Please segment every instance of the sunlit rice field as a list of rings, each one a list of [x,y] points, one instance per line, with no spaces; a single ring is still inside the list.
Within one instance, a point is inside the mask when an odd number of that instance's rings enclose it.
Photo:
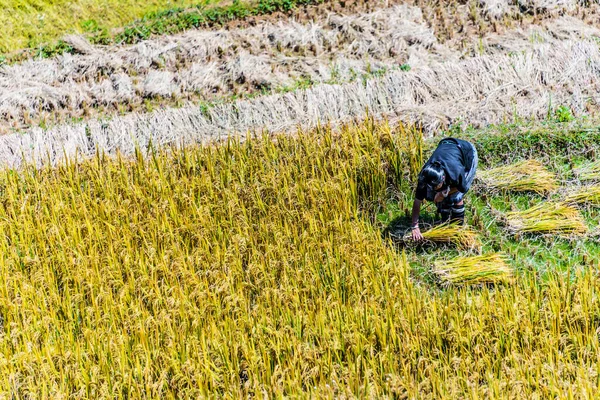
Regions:
[[[491,399],[597,398],[600,387],[600,191],[595,184],[600,179],[599,76],[600,3],[580,0],[314,0],[122,0],[0,0],[0,231],[0,399],[226,398]],[[440,224],[433,204],[424,202],[419,223],[425,241],[414,243],[410,215],[418,173],[443,135],[473,141],[480,158],[474,187],[465,197],[466,225]]]
[[[600,312],[598,266],[571,255],[568,275],[561,268],[560,256],[578,246],[579,254],[595,255],[594,243],[582,247],[566,241],[542,255],[528,252],[544,244],[534,237],[516,242],[509,236],[490,237],[479,225],[497,226],[479,199],[473,199],[470,222],[483,235],[485,251],[498,246],[506,253],[506,264],[516,272],[511,284],[454,287],[429,276],[422,268],[458,254],[456,249],[434,249],[424,254],[396,247],[385,235],[378,215],[395,203],[401,206],[411,198],[411,175],[404,144],[406,132],[365,122],[333,134],[329,129],[197,148],[155,152],[139,151],[135,159],[98,157],[52,170],[5,172],[0,176],[0,322],[0,388],[5,395],[20,398],[158,398],[239,397],[252,396],[450,398],[470,397],[590,397],[598,391],[598,316]],[[533,268],[538,257],[549,257],[544,273]],[[487,142],[490,153],[511,141]]]

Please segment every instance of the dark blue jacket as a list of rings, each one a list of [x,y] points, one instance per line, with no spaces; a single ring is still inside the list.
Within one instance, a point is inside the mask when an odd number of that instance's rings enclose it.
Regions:
[[[435,151],[428,160],[425,165],[431,164],[438,162],[444,170],[446,177],[444,187],[448,186],[455,187],[459,192],[466,193],[467,190],[464,185],[466,181],[466,175],[470,170],[472,166],[474,158],[473,146],[468,142],[460,139],[452,138],[444,138],[439,143]],[[417,199],[424,200],[426,193],[426,187],[418,187],[416,194]]]

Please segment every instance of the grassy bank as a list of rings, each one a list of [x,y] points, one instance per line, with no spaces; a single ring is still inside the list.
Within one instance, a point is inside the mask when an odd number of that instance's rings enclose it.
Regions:
[[[514,285],[443,289],[429,273],[432,261],[452,257],[456,250],[402,251],[381,237],[389,222],[381,219],[394,203],[400,210],[411,198],[410,148],[407,134],[368,123],[333,134],[327,130],[280,137],[161,153],[138,154],[137,160],[99,158],[55,170],[4,172],[0,178],[2,207],[0,211],[0,309],[2,324],[0,339],[0,389],[19,397],[138,397],[193,398],[204,396],[330,396],[435,398],[480,397],[585,397],[597,392],[599,341],[596,332],[600,310],[597,258],[582,259],[573,254],[584,245],[597,255],[596,243],[563,241],[559,246],[545,248],[540,263],[525,263],[541,246],[541,237],[519,242],[504,233],[486,209],[488,200],[499,206],[508,199],[470,196],[469,221],[484,236],[483,246],[506,251],[517,276]],[[555,149],[546,157],[561,160],[566,150],[555,137],[529,128],[526,143],[510,151],[515,159],[540,146]],[[484,166],[496,163],[489,156],[517,138],[503,128],[477,142]],[[600,143],[592,137],[574,142],[583,163]],[[545,127],[553,132],[565,131],[563,124]],[[517,206],[540,199],[524,196]],[[434,143],[426,142],[425,157]],[[580,128],[569,137],[580,138]]]
[[[324,0],[266,0],[234,1],[219,6],[220,0],[155,0],[150,2],[122,1],[104,1],[89,0],[50,2],[40,1],[34,4],[25,5],[11,0],[3,0],[0,21],[10,34],[0,37],[0,54],[7,53],[1,58],[6,62],[14,62],[32,56],[46,57],[73,51],[72,47],[61,39],[64,35],[74,33],[84,34],[92,44],[130,44],[146,39],[155,34],[172,34],[198,27],[218,26],[232,20],[244,18],[248,16],[269,14],[278,11],[288,11],[300,5],[320,3]],[[13,53],[22,49],[29,49],[28,51]]]
[[[206,0],[195,1],[185,0],[157,0],[140,2],[131,0],[119,1],[110,0],[101,2],[93,0],[63,1],[47,1],[43,0],[25,3],[11,0],[1,0],[0,5],[2,12],[0,16],[0,22],[5,29],[5,34],[0,37],[0,52],[8,52],[26,48],[35,48],[56,40],[67,33],[91,31],[98,32],[125,25],[146,15],[150,17],[163,9],[189,7],[195,5],[203,7],[216,1]]]

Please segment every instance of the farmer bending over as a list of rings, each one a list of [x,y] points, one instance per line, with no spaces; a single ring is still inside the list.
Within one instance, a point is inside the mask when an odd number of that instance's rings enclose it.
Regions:
[[[412,212],[412,238],[417,241],[424,239],[418,225],[421,203],[426,199],[436,203],[437,211],[443,222],[451,220],[463,224],[465,211],[463,198],[470,188],[474,179],[478,162],[477,152],[473,144],[463,140],[452,138],[444,138],[440,143],[419,174]]]

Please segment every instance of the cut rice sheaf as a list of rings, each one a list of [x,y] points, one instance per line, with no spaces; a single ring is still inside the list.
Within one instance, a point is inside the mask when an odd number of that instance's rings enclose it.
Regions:
[[[493,253],[479,256],[460,257],[446,261],[439,261],[434,264],[434,272],[441,281],[443,285],[448,286],[454,285],[456,286],[486,284],[499,283],[510,283],[513,279],[513,269],[507,264],[505,255],[501,253]]]
[[[600,161],[597,161],[581,166],[573,171],[575,175],[579,180],[583,182],[596,181],[600,181]]]
[[[489,190],[522,192],[534,192],[540,194],[546,194],[555,190],[558,186],[554,174],[546,169],[541,162],[534,160],[526,160],[517,163],[488,170],[481,171],[478,175],[478,179],[484,184],[485,188]]]
[[[600,186],[580,186],[573,189],[569,190],[566,195],[564,202],[569,205],[586,205],[596,207],[600,207]]]
[[[577,235],[586,233],[588,229],[579,211],[575,208],[563,202],[556,203],[552,202],[545,202],[523,211],[508,212],[505,216],[505,221],[508,229],[512,234],[527,233],[538,233],[545,234],[554,233],[566,235]]]
[[[422,233],[424,239],[430,242],[437,243],[445,243],[452,244],[461,249],[470,250],[477,250],[481,248],[481,242],[479,241],[477,233],[471,228],[467,226],[462,226],[455,223],[445,223],[436,226]]]

